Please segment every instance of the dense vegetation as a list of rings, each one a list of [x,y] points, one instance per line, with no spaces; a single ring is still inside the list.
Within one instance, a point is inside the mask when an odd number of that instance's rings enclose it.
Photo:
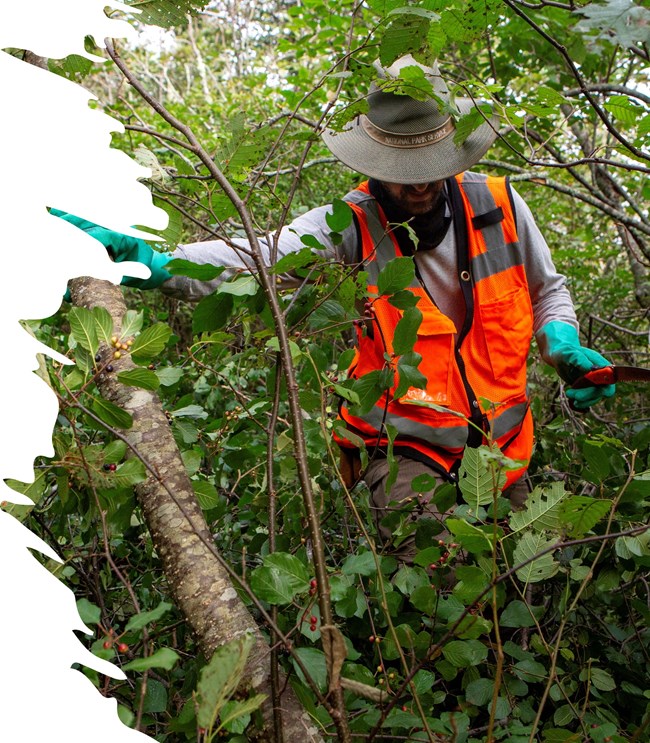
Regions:
[[[48,366],[47,375],[62,404],[53,459],[40,462],[34,485],[12,484],[35,499],[36,507],[7,506],[62,553],[66,564],[51,567],[75,592],[82,618],[95,629],[92,652],[122,665],[130,680],[119,684],[87,671],[102,692],[118,697],[122,719],[161,741],[246,740],[263,698],[246,696],[244,660],[250,641],[226,637],[213,662],[173,596],[177,589],[152,540],[141,488],[156,474],[127,438],[134,417],[105,396],[104,384],[157,392],[213,543],[242,602],[247,606],[301,703],[318,722],[323,739],[415,741],[644,741],[649,736],[649,590],[650,411],[647,387],[619,384],[618,396],[585,415],[571,411],[555,373],[531,354],[530,385],[536,422],[536,447],[529,473],[534,490],[526,510],[514,514],[500,494],[500,475],[511,464],[489,446],[467,451],[459,505],[445,523],[450,535],[440,539],[434,522],[419,517],[417,501],[389,517],[396,536],[415,535],[418,554],[408,567],[378,552],[364,484],[348,492],[341,480],[332,433],[338,394],[362,407],[372,405],[388,382],[378,374],[351,384],[345,377],[363,284],[353,271],[315,259],[308,239],[303,252],[256,276],[237,276],[193,307],[153,292],[124,289],[128,310],[116,335],[114,310],[73,305],[31,328],[49,345],[74,359],[75,367]],[[274,231],[300,212],[342,196],[358,179],[329,156],[314,132],[325,121],[340,127],[360,110],[375,59],[386,65],[407,51],[439,61],[461,94],[491,101],[502,116],[501,137],[478,169],[510,175],[529,203],[576,298],[584,341],[618,363],[648,365],[650,222],[647,212],[650,116],[647,88],[650,11],[625,0],[583,5],[509,0],[340,3],[215,2],[180,25],[172,2],[144,3],[146,23],[176,24],[165,48],[118,48],[119,61],[93,67],[79,58],[49,62],[52,71],[78,80],[95,92],[101,105],[127,128],[113,143],[152,168],[151,195],[171,215],[166,244]],[[383,270],[383,294],[394,295],[407,286],[412,266],[405,260]],[[277,276],[290,271],[303,280],[299,289],[275,291]],[[434,496],[442,511],[456,502],[455,490],[443,485]],[[177,263],[173,271],[211,279],[217,271]],[[330,223],[333,233],[342,229],[350,215],[335,202]],[[481,120],[479,109],[458,122],[460,136]],[[272,695],[285,681],[272,679]]]

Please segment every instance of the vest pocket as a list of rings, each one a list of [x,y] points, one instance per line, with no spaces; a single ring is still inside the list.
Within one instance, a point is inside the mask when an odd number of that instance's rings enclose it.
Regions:
[[[525,389],[526,379],[526,363],[533,330],[532,308],[527,288],[519,287],[494,302],[479,304],[479,310],[487,347],[489,360],[494,379],[506,388]]]
[[[427,402],[442,406],[449,406],[451,401],[452,363],[454,348],[455,327],[450,319],[441,314],[437,316],[429,316],[425,314],[418,330],[417,340],[414,346],[414,351],[423,357],[418,369],[427,379],[426,389],[411,388],[400,398],[399,402],[427,407]]]

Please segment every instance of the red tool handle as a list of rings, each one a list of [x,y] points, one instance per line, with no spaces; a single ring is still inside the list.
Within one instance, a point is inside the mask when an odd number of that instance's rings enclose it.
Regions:
[[[611,366],[605,366],[605,367],[594,369],[588,372],[574,382],[571,386],[572,388],[577,389],[585,388],[591,386],[604,386],[614,384],[616,380],[615,369]]]

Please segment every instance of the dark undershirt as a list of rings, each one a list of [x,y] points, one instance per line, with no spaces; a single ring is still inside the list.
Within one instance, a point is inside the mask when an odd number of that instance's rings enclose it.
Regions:
[[[425,214],[413,216],[396,204],[379,181],[370,178],[369,183],[370,194],[380,203],[388,221],[393,227],[393,232],[404,255],[412,255],[416,251],[432,250],[441,243],[451,223],[451,215],[446,216],[446,200],[444,192],[431,211]],[[418,243],[416,247],[408,229],[402,225],[407,222],[417,237]]]

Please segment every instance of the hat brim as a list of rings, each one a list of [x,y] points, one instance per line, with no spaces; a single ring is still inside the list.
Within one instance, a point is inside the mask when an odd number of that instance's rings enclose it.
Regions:
[[[354,119],[346,129],[340,132],[327,129],[320,135],[328,148],[342,163],[364,175],[384,182],[404,184],[425,183],[447,179],[469,169],[483,157],[496,138],[497,134],[498,118],[493,116],[472,132],[460,146],[454,145],[454,133],[432,144],[407,149],[389,146],[381,143],[369,136],[361,123],[361,116]],[[475,103],[468,99],[456,100],[456,104],[462,115],[469,113]]]

